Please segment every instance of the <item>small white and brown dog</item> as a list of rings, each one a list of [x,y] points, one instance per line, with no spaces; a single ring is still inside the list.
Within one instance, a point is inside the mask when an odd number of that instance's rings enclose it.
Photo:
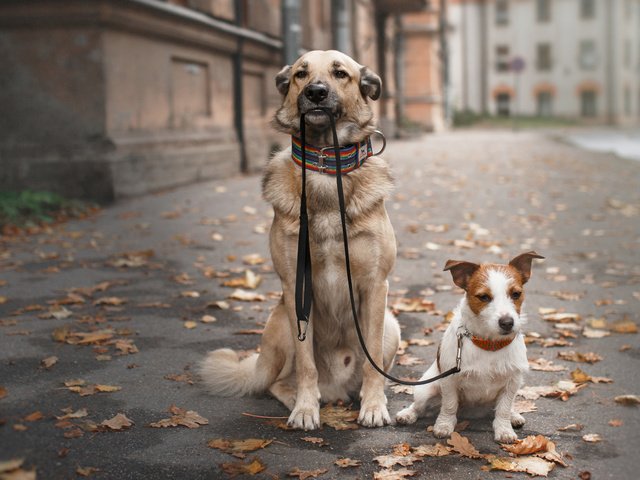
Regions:
[[[423,379],[431,378],[455,366],[458,349],[458,340],[462,335],[460,372],[429,384],[415,387],[413,404],[396,414],[397,424],[413,424],[425,411],[434,397],[441,397],[440,411],[433,429],[434,435],[441,438],[450,436],[456,425],[458,404],[473,405],[495,404],[494,437],[497,442],[510,443],[518,439],[513,427],[521,427],[526,420],[513,409],[514,399],[528,369],[526,349],[521,329],[526,317],[521,311],[524,298],[523,285],[530,279],[532,260],[545,258],[532,251],[517,256],[507,264],[477,264],[469,262],[448,260],[444,270],[451,272],[454,283],[465,291],[465,295],[459,304],[438,348],[437,359],[425,373]]]

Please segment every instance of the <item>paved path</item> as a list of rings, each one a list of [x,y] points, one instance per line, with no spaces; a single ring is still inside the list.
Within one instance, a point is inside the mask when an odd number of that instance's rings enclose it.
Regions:
[[[41,480],[75,478],[78,472],[102,479],[196,479],[227,478],[220,465],[240,460],[207,446],[208,440],[256,438],[274,440],[269,446],[252,454],[268,468],[258,478],[284,478],[293,470],[328,469],[321,478],[369,478],[381,469],[372,458],[392,453],[393,446],[405,442],[414,447],[437,442],[425,428],[435,420],[431,416],[412,426],[337,431],[327,426],[314,433],[285,431],[257,416],[284,417],[288,412],[271,397],[228,399],[207,396],[192,375],[191,367],[210,349],[226,346],[244,350],[255,349],[260,338],[250,332],[261,329],[280,287],[268,263],[246,266],[242,257],[266,258],[270,208],[261,201],[257,175],[196,185],[119,203],[91,220],[70,223],[47,234],[0,243],[0,461],[24,457],[24,470],[35,468]],[[520,436],[543,434],[569,455],[569,468],[556,467],[549,478],[577,478],[580,472],[591,472],[593,479],[636,479],[640,438],[638,408],[619,405],[612,399],[621,394],[640,394],[640,351],[636,334],[614,334],[600,339],[586,338],[580,330],[590,319],[604,319],[609,326],[625,319],[638,323],[640,302],[640,164],[605,154],[585,152],[535,134],[470,131],[390,143],[388,155],[399,186],[387,205],[398,237],[399,257],[391,282],[392,304],[400,297],[423,297],[435,303],[436,313],[400,313],[404,338],[440,339],[439,325],[461,297],[441,270],[447,258],[495,262],[533,248],[548,258],[536,264],[527,292],[528,332],[537,332],[542,339],[559,336],[552,324],[541,319],[538,308],[551,308],[581,314],[580,329],[568,332],[572,346],[544,348],[535,342],[529,346],[530,359],[545,358],[568,370],[557,372],[534,371],[527,377],[528,386],[556,384],[578,366],[590,375],[612,378],[613,384],[589,384],[566,401],[539,397]],[[505,478],[506,473],[480,470],[488,462],[452,454],[407,465],[422,478],[447,479]],[[483,453],[504,454],[492,439],[490,416],[462,413],[459,420],[469,420],[462,433]],[[227,299],[233,290],[220,283],[242,275],[248,267],[264,279],[257,292],[266,296],[264,301],[248,302]],[[210,423],[193,429],[183,427],[151,428],[149,424],[169,417],[171,405],[197,412]],[[592,365],[559,360],[558,353],[572,350],[601,354],[602,360]],[[433,360],[436,346],[408,346],[406,362]],[[99,423],[123,412],[134,424],[117,432]],[[387,389],[392,414],[410,402],[409,395]],[[395,366],[394,374],[417,377],[427,366],[420,365]],[[344,457],[361,461],[361,466],[342,470],[333,462]],[[60,419],[64,409],[81,414],[84,407],[87,417]],[[587,444],[581,436],[597,432],[603,441]],[[119,391],[95,393],[96,385],[121,387]],[[557,431],[568,424],[583,424],[583,431]],[[218,309],[207,305],[225,299],[232,308]],[[41,367],[41,360],[54,356],[58,361],[49,368]],[[321,437],[327,445],[303,441],[303,437]],[[424,337],[425,327],[435,331]]]

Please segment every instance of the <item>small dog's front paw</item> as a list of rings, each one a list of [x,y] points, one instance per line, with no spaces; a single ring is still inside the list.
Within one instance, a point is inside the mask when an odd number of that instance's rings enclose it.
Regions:
[[[320,427],[320,422],[319,405],[314,406],[302,406],[294,408],[287,422],[290,427],[301,430],[314,430]]]
[[[523,427],[526,421],[526,420],[521,414],[514,412],[512,412],[510,421],[513,428],[519,428]]]
[[[395,419],[398,424],[406,424],[406,425],[415,423],[418,419],[418,415],[416,411],[412,405],[402,410],[396,414]]]
[[[512,443],[517,440],[517,436],[513,429],[501,429],[495,431],[495,441],[499,443]]]
[[[388,412],[388,410],[383,400],[378,402],[370,402],[364,403],[361,407],[358,419],[359,424],[366,427],[380,427],[391,423],[391,418]]]
[[[433,428],[433,432],[435,437],[440,438],[446,438],[450,437],[454,430],[456,422],[455,420],[452,422],[448,420],[441,420],[439,417]]]

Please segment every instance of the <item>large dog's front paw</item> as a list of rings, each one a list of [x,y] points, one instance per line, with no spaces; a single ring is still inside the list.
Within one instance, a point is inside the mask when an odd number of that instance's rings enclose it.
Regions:
[[[441,414],[437,419],[433,429],[434,436],[438,438],[446,438],[450,437],[454,430],[456,423],[456,417],[443,417]]]
[[[526,421],[526,419],[520,414],[516,412],[512,412],[510,421],[513,428],[519,428],[523,427]]]
[[[320,419],[319,406],[316,402],[315,406],[311,404],[298,405],[294,408],[287,422],[290,427],[301,430],[314,430],[320,428]]]
[[[397,413],[395,419],[398,424],[406,424],[404,425],[412,424],[416,422],[418,418],[418,414],[413,405],[412,405],[404,409]]]
[[[359,424],[366,427],[380,427],[391,423],[391,419],[387,408],[386,403],[384,400],[378,401],[364,402],[361,406],[358,419]]]

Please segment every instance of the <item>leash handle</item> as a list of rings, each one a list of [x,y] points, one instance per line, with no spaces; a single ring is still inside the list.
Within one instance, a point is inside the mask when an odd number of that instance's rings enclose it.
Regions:
[[[462,336],[458,336],[456,359],[456,366],[432,378],[416,381],[401,380],[389,374],[377,365],[367,348],[358,318],[352,282],[347,230],[346,221],[346,209],[342,181],[340,149],[335,122],[332,112],[328,109],[318,108],[313,111],[325,113],[329,119],[332,132],[336,162],[336,179],[344,249],[347,280],[352,314],[358,338],[366,358],[375,370],[390,381],[404,385],[415,386],[428,384],[459,372],[460,370],[461,352],[463,340]],[[296,281],[296,311],[298,320],[299,340],[304,340],[304,333],[301,337],[301,322],[306,321],[308,325],[311,302],[311,264],[309,250],[309,241],[308,224],[306,208],[306,188],[305,127],[304,120],[305,114],[301,114],[300,127],[302,147],[302,186],[300,224],[300,230],[298,246],[298,259]],[[309,304],[304,304],[302,294],[304,286],[305,300],[308,286]],[[308,264],[300,261],[304,252],[309,257]],[[301,249],[303,245],[303,228],[306,239],[306,247],[303,253]],[[307,306],[306,317],[302,318],[300,314],[304,314]],[[303,210],[305,223],[303,227]]]

